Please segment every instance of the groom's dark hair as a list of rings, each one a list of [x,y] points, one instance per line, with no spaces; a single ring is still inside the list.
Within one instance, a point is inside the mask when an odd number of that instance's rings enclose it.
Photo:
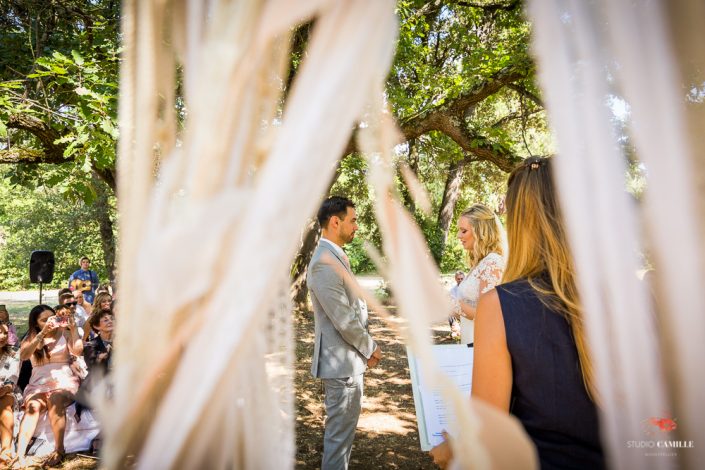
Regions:
[[[355,208],[355,204],[350,199],[340,196],[333,196],[323,201],[323,202],[317,214],[317,217],[321,228],[326,228],[331,217],[335,215],[342,219],[345,217],[348,207]]]

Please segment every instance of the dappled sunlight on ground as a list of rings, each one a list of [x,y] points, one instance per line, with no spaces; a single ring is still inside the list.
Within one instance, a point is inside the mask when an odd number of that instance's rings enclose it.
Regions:
[[[409,416],[413,420],[415,415],[407,416],[403,416],[407,419],[403,419],[399,416],[387,413],[383,414],[377,413],[373,414],[369,413],[365,413],[360,419],[358,425],[358,430],[377,433],[387,433],[407,435],[410,432],[417,432],[416,426],[408,421]],[[368,408],[364,411],[370,411]]]

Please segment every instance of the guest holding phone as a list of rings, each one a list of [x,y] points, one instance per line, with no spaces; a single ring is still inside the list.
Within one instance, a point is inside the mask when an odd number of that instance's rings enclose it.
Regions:
[[[55,450],[42,464],[46,466],[56,466],[62,461],[65,453],[64,444],[64,437],[66,426],[66,408],[73,401],[79,385],[79,379],[74,374],[70,366],[71,354],[78,356],[83,353],[83,346],[70,307],[61,304],[55,312],[50,306],[38,305],[30,311],[28,323],[28,332],[20,345],[20,360],[30,359],[33,367],[31,378],[24,391],[25,411],[18,434],[18,456],[20,465],[26,466],[26,450],[42,413],[47,412],[56,444]]]

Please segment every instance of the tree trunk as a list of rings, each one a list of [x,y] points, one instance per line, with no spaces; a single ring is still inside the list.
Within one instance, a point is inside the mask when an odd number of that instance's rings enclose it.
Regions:
[[[111,283],[115,282],[115,270],[116,248],[113,226],[113,222],[110,217],[110,209],[109,198],[110,192],[107,186],[98,175],[94,175],[94,183],[97,194],[95,205],[96,216],[99,222],[99,227],[105,266]]]
[[[302,244],[292,264],[291,271],[291,276],[292,282],[290,291],[293,305],[295,311],[303,312],[308,310],[308,290],[306,282],[307,269],[316,246],[320,237],[319,225],[317,219],[314,218],[310,220],[305,229],[302,238]]]
[[[290,290],[291,297],[294,310],[301,312],[308,310],[308,290],[306,282],[307,269],[320,236],[319,224],[317,220],[314,216],[306,226],[302,235],[302,244],[293,262],[290,270],[292,282]],[[327,198],[330,193],[331,189],[338,179],[340,166],[342,159],[350,153],[346,150],[345,154],[339,159],[335,170],[325,193]]]
[[[418,150],[416,146],[416,139],[410,139],[408,142],[408,166],[415,176],[418,176]],[[408,208],[409,212],[414,215],[416,211],[415,201],[414,200],[403,179],[400,191],[404,205]]]
[[[462,160],[461,162],[450,163],[446,180],[442,201],[439,212],[437,225],[441,235],[440,244],[437,256],[438,256],[437,262],[440,265],[447,242],[449,228],[454,214],[456,205],[460,194],[461,184],[465,164]]]

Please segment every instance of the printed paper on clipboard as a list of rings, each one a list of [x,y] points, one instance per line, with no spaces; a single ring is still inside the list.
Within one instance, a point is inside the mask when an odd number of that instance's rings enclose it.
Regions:
[[[454,418],[447,405],[443,399],[438,385],[425,380],[415,358],[408,347],[407,354],[410,372],[421,447],[422,451],[428,451],[443,441],[442,432],[449,429],[450,424]],[[433,351],[434,357],[441,370],[453,380],[463,395],[470,397],[472,381],[473,349],[464,344],[454,344],[452,345],[433,345]]]

